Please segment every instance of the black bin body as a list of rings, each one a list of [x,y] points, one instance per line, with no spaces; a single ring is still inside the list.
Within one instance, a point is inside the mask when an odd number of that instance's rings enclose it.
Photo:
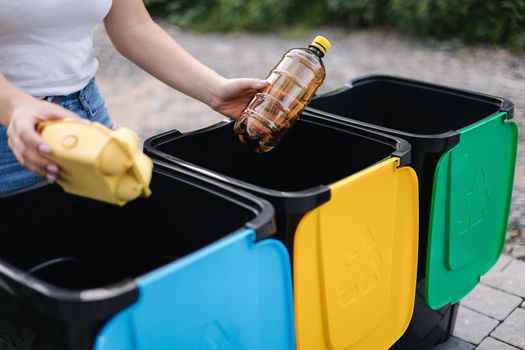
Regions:
[[[398,339],[409,324],[414,300],[417,257],[417,179],[414,171],[410,166],[410,146],[405,140],[360,127],[353,126],[325,117],[303,113],[274,150],[261,154],[257,153],[248,145],[242,144],[233,129],[233,121],[224,121],[203,129],[184,133],[174,130],[153,137],[145,141],[144,150],[151,157],[179,165],[247,191],[269,201],[276,210],[277,233],[276,237],[286,244],[292,256],[296,329],[298,347],[306,349],[349,348],[356,346],[375,348],[388,348]],[[377,274],[370,279],[361,280],[361,276],[368,276],[370,263],[354,264],[349,269],[344,261],[356,249],[376,252],[374,247],[380,247]],[[357,283],[373,280],[372,285],[358,290],[355,303],[345,301],[341,296],[354,294],[352,279]],[[336,285],[323,299],[324,285]],[[369,312],[382,304],[380,312]],[[339,294],[332,291],[342,289]]]
[[[249,230],[260,240],[274,233],[273,209],[268,202],[171,165],[155,162],[151,185],[152,195],[149,199],[140,198],[121,207],[64,193],[58,185],[46,185],[26,191],[20,191],[0,198],[0,210],[2,214],[2,241],[0,251],[0,348],[8,341],[17,349],[76,350],[92,349],[104,324],[118,313],[146,297],[140,295],[150,284],[141,285],[138,278],[151,273],[221,239]],[[289,309],[282,310],[283,318],[293,324],[290,301]],[[291,300],[291,278],[288,282],[290,293],[284,297]],[[285,254],[283,261],[288,264],[289,257]],[[215,297],[212,289],[207,298]],[[133,316],[134,308],[125,317]],[[274,297],[281,293],[271,290]],[[154,282],[162,281],[159,275]],[[226,284],[229,277],[223,276]]]
[[[419,189],[419,233],[418,279],[414,317],[409,329],[392,349],[423,349],[447,339],[452,332],[458,306],[448,304],[437,310],[430,309],[425,298],[425,284],[427,261],[429,223],[436,168],[441,157],[460,142],[461,130],[498,114],[504,114],[503,119],[511,119],[513,115],[513,105],[508,100],[487,95],[390,76],[369,76],[350,81],[346,87],[315,97],[306,109],[310,113],[327,116],[354,125],[368,128],[403,138],[412,145],[412,166],[418,175]]]

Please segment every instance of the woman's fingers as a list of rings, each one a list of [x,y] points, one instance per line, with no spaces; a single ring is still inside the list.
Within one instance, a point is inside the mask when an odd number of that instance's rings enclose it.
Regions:
[[[51,181],[56,181],[58,174],[58,166],[44,156],[51,153],[50,149],[34,128],[37,118],[32,122],[31,118],[21,118],[11,124],[8,130],[9,140],[9,144],[20,163],[31,171],[43,177],[47,178]]]
[[[32,104],[21,108],[12,116],[8,129],[9,145],[20,163],[34,173],[47,178],[50,181],[56,181],[58,177],[59,171],[59,166],[45,156],[51,154],[51,149],[45,142],[40,135],[37,130],[38,123],[47,120],[54,120],[66,118],[81,119],[78,115],[62,107],[48,102],[40,101],[36,101]]]
[[[245,78],[240,78],[238,79],[234,79],[233,81],[236,86],[238,91],[245,92],[251,92],[258,91],[266,87],[269,83],[265,80],[261,79]]]
[[[268,88],[270,84],[266,80],[251,78],[239,78],[235,79],[227,79],[219,86],[218,86],[213,98],[210,103],[210,107],[226,116],[235,120],[239,119],[243,110],[252,98],[255,93],[262,91]]]
[[[56,181],[58,174],[58,166],[50,162],[50,161],[43,157],[37,152],[31,149],[25,156],[26,161],[27,159],[28,168],[35,173],[46,178],[51,181]]]

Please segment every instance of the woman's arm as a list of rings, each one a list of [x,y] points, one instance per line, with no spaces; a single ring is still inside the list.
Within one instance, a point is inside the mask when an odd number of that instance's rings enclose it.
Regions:
[[[143,69],[172,87],[205,103],[214,109],[236,120],[255,92],[266,87],[267,82],[256,79],[226,79],[194,58],[185,50],[151,19],[142,1],[138,0],[114,0],[111,10],[105,20],[105,24],[108,35],[119,52]]]
[[[8,127],[14,107],[17,105],[21,105],[30,101],[31,101],[31,97],[16,88],[6,80],[4,76],[0,73],[0,124],[6,127]]]
[[[36,174],[45,177],[50,181],[56,181],[59,168],[42,154],[50,153],[50,149],[42,139],[36,130],[37,125],[40,121],[66,118],[79,118],[75,114],[57,105],[44,101],[40,101],[26,94],[18,89],[8,82],[2,74],[0,74],[0,124],[8,128],[7,132],[10,146],[20,163]]]

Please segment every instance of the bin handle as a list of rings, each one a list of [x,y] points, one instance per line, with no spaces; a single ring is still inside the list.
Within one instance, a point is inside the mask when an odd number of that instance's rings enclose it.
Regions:
[[[232,119],[224,119],[219,122],[204,128],[184,133],[183,133],[177,129],[173,129],[147,139],[144,143],[143,149],[145,154],[151,155],[148,151],[149,149],[153,149],[186,135],[198,134],[221,127],[225,124],[228,124],[232,122]]]
[[[180,131],[176,129],[172,129],[150,138],[145,141],[143,145],[143,152],[148,155],[152,155],[147,153],[149,153],[147,149],[153,149],[161,145],[174,139],[176,139],[182,136],[183,135]]]

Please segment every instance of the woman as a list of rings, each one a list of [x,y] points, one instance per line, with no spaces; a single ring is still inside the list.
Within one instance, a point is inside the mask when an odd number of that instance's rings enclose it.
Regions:
[[[143,69],[170,86],[205,103],[215,110],[231,118],[238,119],[242,110],[256,91],[263,89],[267,85],[264,81],[256,79],[226,79],[196,60],[172,39],[166,32],[153,22],[141,0],[0,0],[0,194],[27,187],[43,181],[55,182],[60,174],[58,166],[44,156],[52,152],[36,131],[37,123],[46,120],[81,117],[100,122],[111,128],[112,124],[94,80],[99,63],[93,55],[93,28],[103,20],[110,39],[120,53]]]

